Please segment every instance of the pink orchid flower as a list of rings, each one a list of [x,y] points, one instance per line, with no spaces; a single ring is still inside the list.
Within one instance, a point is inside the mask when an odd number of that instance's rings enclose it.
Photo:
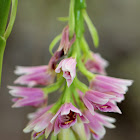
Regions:
[[[14,83],[16,84],[27,85],[30,87],[32,87],[38,85],[47,85],[53,83],[54,79],[54,75],[55,76],[53,72],[50,70],[48,66],[42,66],[26,67],[18,66],[15,71],[15,74],[20,75],[21,75],[20,77],[16,79]]]
[[[54,127],[54,133],[55,135],[59,133],[61,128],[65,129],[70,127],[74,125],[77,121],[77,116],[79,116],[84,123],[88,122],[88,121],[85,117],[81,112],[81,111],[74,106],[73,107],[72,103],[67,103],[63,104],[59,110],[57,112],[53,118],[52,117],[51,123],[55,122]]]
[[[115,119],[114,118],[103,115],[100,114],[95,112],[95,114],[93,115],[88,111],[86,110],[84,113],[87,118],[89,121],[89,123],[88,124],[84,124],[85,128],[86,136],[87,136],[87,140],[90,140],[91,135],[89,134],[93,134],[92,135],[95,140],[101,140],[104,136],[106,132],[105,128],[104,127],[104,126],[108,128],[115,128],[115,127],[112,123],[116,122],[115,121]]]
[[[102,58],[100,54],[96,53],[92,53],[92,55],[93,59],[89,58],[86,63],[85,65],[87,69],[91,72],[105,75],[106,73],[105,69],[108,65],[108,62],[104,59]]]
[[[42,113],[32,120],[30,122],[27,126],[23,131],[25,132],[23,133],[28,133],[32,131],[33,131],[32,137],[35,139],[36,139],[42,135],[45,134],[45,137],[48,137],[51,132],[52,130],[53,132],[53,125],[54,124],[50,123],[51,118],[52,120],[53,114],[50,112],[46,112],[44,113],[44,112]]]
[[[32,106],[36,107],[41,106],[47,103],[47,95],[46,97],[42,90],[38,88],[34,88],[20,87],[9,86],[8,88],[10,89],[9,93],[13,96],[15,97],[12,101],[16,103],[11,107],[19,107],[28,106]]]
[[[23,131],[26,133],[30,132],[30,130],[31,132],[34,125],[34,122],[36,125],[38,121],[39,122],[40,119],[37,118],[39,118],[49,110],[52,106],[53,105],[49,105],[49,106],[38,109],[36,112],[28,114],[28,119],[29,117],[30,121],[28,125]],[[40,132],[33,131],[32,135],[32,139],[36,139],[40,137],[41,135],[45,134],[45,130],[46,130],[46,135],[48,136],[51,131],[52,130],[48,130],[50,128],[51,129],[52,128],[51,125],[51,123],[49,128],[48,126],[48,129],[40,130]],[[49,114],[45,116],[48,118],[52,115],[53,116],[52,114]]]
[[[112,101],[115,97],[115,96],[108,94],[107,94],[100,92],[92,90],[88,90],[90,91],[87,91],[85,95],[80,91],[79,92],[80,96],[83,101],[85,105],[93,115],[94,113],[94,111],[98,109],[99,110],[103,112],[116,112],[121,114],[121,112],[117,105]]]
[[[59,64],[55,70],[56,73],[60,73],[62,70],[63,74],[63,77],[66,79],[68,87],[71,85],[76,75],[76,60],[72,58],[66,58],[68,59],[63,59]]]

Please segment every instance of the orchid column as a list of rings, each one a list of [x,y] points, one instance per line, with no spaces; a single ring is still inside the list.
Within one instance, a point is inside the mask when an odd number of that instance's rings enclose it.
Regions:
[[[51,133],[51,140],[89,140],[92,135],[95,140],[99,140],[103,138],[106,132],[104,127],[112,128],[116,127],[111,123],[115,123],[115,119],[101,114],[98,112],[115,112],[121,114],[121,110],[118,108],[117,103],[124,100],[124,95],[127,91],[129,86],[132,84],[132,80],[127,80],[115,78],[107,76],[105,68],[108,66],[108,62],[104,59],[97,53],[91,52],[87,42],[84,36],[84,29],[85,31],[84,23],[86,23],[88,27],[92,37],[94,46],[97,47],[99,43],[98,34],[87,13],[85,0],[71,0],[70,3],[69,14],[69,18],[61,18],[61,20],[68,20],[68,24],[64,28],[61,34],[55,37],[50,45],[49,49],[52,55],[48,64],[43,66],[26,67],[18,66],[15,71],[16,74],[21,76],[15,80],[14,84],[27,85],[27,87],[9,86],[10,90],[10,94],[15,97],[13,100],[14,104],[13,107],[32,106],[38,108],[35,113],[31,113],[27,116],[30,120],[29,124],[23,130],[25,133],[32,132],[31,138],[34,140],[36,139],[40,140],[47,139]],[[62,93],[57,102],[51,105],[47,105],[48,95],[55,91]],[[89,85],[84,84],[83,82],[79,80],[79,75],[82,74],[88,79]],[[52,50],[60,40],[60,44],[57,49],[53,54]]]

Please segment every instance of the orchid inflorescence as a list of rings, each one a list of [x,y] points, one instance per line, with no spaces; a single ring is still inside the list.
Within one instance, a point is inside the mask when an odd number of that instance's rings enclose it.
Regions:
[[[27,116],[30,120],[29,124],[23,130],[25,133],[32,132],[32,139],[38,139],[40,140],[47,139],[51,133],[51,140],[89,140],[92,133],[93,139],[99,140],[103,138],[106,132],[104,127],[112,128],[116,127],[111,123],[115,123],[115,119],[104,115],[98,112],[112,112],[121,113],[121,111],[117,105],[117,104],[124,100],[124,95],[127,91],[129,86],[132,84],[132,80],[127,80],[115,78],[107,76],[105,68],[108,66],[108,62],[100,56],[100,54],[92,52],[89,47],[84,36],[84,21],[86,22],[90,32],[93,39],[94,46],[97,47],[99,42],[98,35],[96,29],[92,23],[86,11],[86,7],[85,0],[71,0],[70,4],[69,13],[69,18],[60,18],[60,20],[68,21],[68,25],[63,29],[62,33],[55,38],[52,42],[50,46],[50,51],[52,55],[48,65],[30,67],[26,67],[20,66],[16,67],[15,74],[19,75],[19,78],[16,79],[14,83],[22,85],[27,85],[27,87],[21,86],[9,86],[10,94],[15,97],[12,101],[14,102],[13,108],[14,107],[32,106],[38,108],[35,113],[31,113]],[[57,91],[63,92],[57,102],[51,105],[47,105],[48,97],[49,94],[54,92]],[[82,73],[87,79],[90,85],[88,86],[79,80],[79,74],[76,73]],[[60,44],[57,50],[52,54],[52,50],[56,45],[60,40]]]

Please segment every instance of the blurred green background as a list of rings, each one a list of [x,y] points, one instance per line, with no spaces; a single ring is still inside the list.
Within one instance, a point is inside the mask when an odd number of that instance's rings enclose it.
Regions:
[[[126,100],[119,105],[123,113],[122,115],[108,113],[108,115],[115,117],[117,120],[116,125],[116,129],[111,130],[107,129],[107,133],[104,140],[140,140],[140,85],[139,87],[140,79],[140,0],[87,0],[88,11],[89,15],[96,26],[98,30],[100,38],[100,45],[99,49],[94,49],[90,35],[88,31],[86,31],[86,37],[89,43],[90,47],[93,51],[101,53],[102,56],[110,62],[110,65],[107,70],[110,76],[132,79],[135,81],[132,87],[130,87],[129,91],[126,95]],[[49,54],[48,47],[51,41],[55,36],[61,32],[63,28],[66,24],[61,22],[57,21],[57,17],[68,16],[69,0],[23,0],[19,1],[17,17],[15,23],[12,33],[8,40],[4,58],[3,72],[2,83],[0,91],[0,138],[2,140],[30,140],[30,134],[24,134],[22,131],[28,121],[26,117],[27,113],[35,111],[34,109],[27,107],[19,109],[11,109],[12,102],[11,101],[11,97],[8,93],[7,85],[13,85],[13,81],[17,78],[16,77],[13,72],[16,65],[28,66],[33,65],[42,65],[47,64],[51,55]],[[50,102],[53,102],[55,97],[53,96],[58,93],[54,93],[50,98]]]

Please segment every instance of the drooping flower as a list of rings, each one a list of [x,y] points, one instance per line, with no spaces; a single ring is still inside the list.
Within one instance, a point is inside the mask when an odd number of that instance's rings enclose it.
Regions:
[[[41,106],[47,103],[47,95],[46,97],[42,90],[38,88],[34,88],[20,87],[8,86],[9,90],[10,89],[9,93],[13,96],[16,97],[11,101],[15,102],[13,106],[11,107],[19,107],[28,106],[32,106],[36,107]]]
[[[127,92],[128,88],[128,86],[131,86],[133,82],[132,80],[128,80],[116,78],[111,77],[107,76],[97,75],[96,76],[90,83],[90,88],[100,92],[108,94],[113,95],[116,97],[112,99],[114,100],[113,101],[117,102],[121,102],[124,98],[124,94]]]
[[[107,61],[101,57],[101,55],[97,53],[91,53],[92,57],[93,58],[89,58],[85,64],[86,68],[91,72],[100,74],[104,74],[105,75],[106,74],[106,70],[105,69],[108,65],[108,61]]]
[[[67,26],[63,29],[62,34],[62,35],[59,47],[58,48],[55,52],[51,58],[49,62],[49,66],[50,68],[55,70],[56,69],[56,65],[58,61],[59,61],[62,56],[66,55],[74,42],[76,38],[75,33],[70,41],[69,36],[69,26]]]
[[[98,110],[97,109],[104,112],[116,112],[121,114],[121,112],[117,105],[113,102],[113,100],[116,96],[100,92],[92,90],[88,90],[90,91],[87,91],[85,95],[80,91],[79,92],[80,96],[83,101],[85,105],[89,110],[92,114],[94,114],[94,110]]]
[[[70,41],[69,37],[70,39],[69,34],[69,26],[67,26],[63,29],[62,34],[61,41],[59,47],[57,51],[59,51],[63,50],[65,56],[67,54],[70,48],[74,42],[76,38],[76,37],[75,33]]]
[[[77,114],[85,124],[86,123],[89,121],[85,118],[85,116],[81,113],[82,112],[71,104],[73,103],[66,103],[61,106],[61,107],[52,119],[51,122],[51,123],[55,122],[54,125],[54,133],[55,135],[59,133],[61,128],[64,129],[68,128],[74,125],[77,121]]]
[[[48,112],[44,110],[42,110],[44,111],[32,120],[30,121],[26,128],[23,129],[24,133],[28,133],[32,131],[33,131],[32,136],[33,139],[36,139],[42,135],[45,134],[45,137],[49,137],[48,136],[51,132],[53,129],[53,123],[50,123],[50,121],[54,115],[50,112]],[[48,110],[47,108],[46,110]]]
[[[112,123],[116,122],[115,121],[115,119],[114,118],[99,114],[100,113],[95,112],[95,113],[93,116],[87,109],[84,113],[84,114],[87,118],[89,121],[89,123],[88,124],[84,124],[85,128],[85,131],[87,136],[87,140],[90,140],[90,135],[91,137],[90,132],[95,140],[99,140],[103,138],[106,132],[105,128],[104,127],[104,126],[108,128],[115,128],[115,127]]]
[[[48,111],[52,106],[53,105],[49,105],[49,106],[38,109],[36,112],[28,114],[28,119],[29,117],[30,121],[28,125],[24,130],[25,133],[27,133],[33,130],[31,130],[31,126],[33,126],[33,122],[34,123],[38,122],[36,120]],[[45,129],[39,132],[37,132],[33,131],[32,136],[33,139],[36,139],[42,135],[45,134]],[[50,132],[51,131],[47,131],[48,136]],[[49,115],[46,116],[49,117]],[[53,114],[52,115],[53,117]]]
[[[48,136],[53,130],[55,135],[59,133],[61,128],[64,129],[68,128],[76,123],[77,119],[77,115],[79,115],[79,116],[83,122],[87,122],[88,121],[83,115],[80,110],[79,110],[70,103],[66,103],[61,106],[61,107],[54,116],[51,112],[45,112],[49,109],[48,108],[44,108],[44,109],[40,111],[35,114],[33,114],[33,118],[27,126],[23,131],[26,133],[33,131],[33,133],[32,135],[34,139],[37,138],[42,135],[45,134],[45,137],[49,137]]]
[[[31,87],[33,86],[40,85],[47,85],[53,83],[54,79],[55,76],[53,71],[50,70],[48,66],[42,66],[26,67],[18,66],[15,71],[15,74],[20,75],[21,75],[20,77],[16,79],[14,83],[16,84],[27,85]]]
[[[121,112],[116,103],[121,101],[124,100],[124,95],[127,91],[129,85],[130,86],[132,84],[132,80],[126,80],[114,78],[106,76],[97,75],[90,84],[90,88],[93,89],[88,91],[85,93],[85,95],[81,92],[79,91],[80,96],[83,101],[85,105],[89,110],[92,114],[94,114],[94,110],[98,109],[99,110],[105,112],[114,112],[121,113]]]
[[[49,105],[49,106],[40,108],[35,112],[27,114],[29,115],[27,116],[30,121],[32,121],[38,118],[50,109],[53,105]]]
[[[114,92],[122,94],[125,94],[126,93],[128,89],[127,87],[132,85],[133,80],[132,82],[132,80],[128,80],[116,78],[110,77],[108,76],[96,75],[95,79],[92,80],[90,84],[90,87],[96,90],[103,92]]]
[[[55,70],[56,73],[60,73],[62,70],[63,74],[63,77],[66,79],[68,87],[72,84],[74,77],[75,79],[76,73],[76,60],[73,58],[66,58],[68,59],[63,59],[59,64]]]

